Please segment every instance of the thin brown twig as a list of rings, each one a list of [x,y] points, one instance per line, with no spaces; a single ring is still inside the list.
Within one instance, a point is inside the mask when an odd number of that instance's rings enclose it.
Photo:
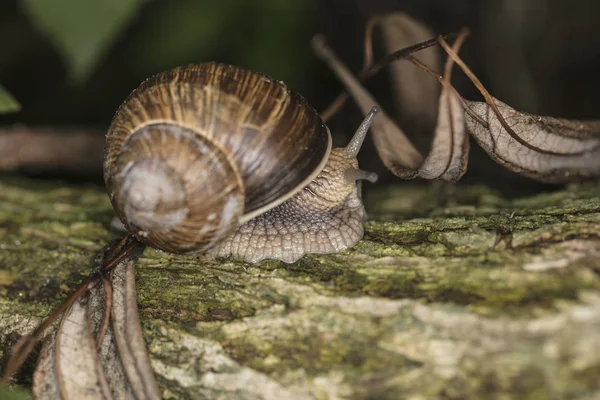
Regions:
[[[452,116],[452,103],[450,99],[449,91],[446,91],[444,97],[448,110],[448,119],[450,130],[450,152],[447,163],[442,173],[436,178],[439,178],[449,170],[454,156],[455,128]],[[446,88],[451,87],[452,68],[454,63],[451,57],[448,56],[444,67],[444,85]],[[469,34],[469,30],[462,30],[455,41],[452,46],[453,50],[458,53],[462,45]]]
[[[364,55],[363,66],[361,71],[359,75],[365,73],[373,63],[374,58],[373,49],[373,32],[376,25],[380,24],[382,20],[382,16],[373,16],[367,23],[365,31],[364,46]]]
[[[375,64],[371,66],[365,74],[364,79],[368,79],[374,75],[394,61],[406,59],[410,55],[414,53],[428,48],[434,46],[438,41],[437,36],[435,39],[431,39],[396,51],[385,56]],[[448,39],[454,39],[458,34],[454,32],[448,34],[442,35],[443,38]]]
[[[385,146],[376,145],[382,159],[389,169],[393,171],[397,168],[394,164],[404,165],[412,169],[416,169],[422,162],[422,156],[405,135],[382,109],[379,114],[376,130],[381,129],[383,136],[378,136],[384,141],[388,141],[387,145],[392,145],[396,148],[390,154],[390,149]],[[322,36],[316,36],[312,41],[313,49],[318,57],[322,59],[332,70],[344,84],[345,87],[352,96],[363,113],[366,113],[373,105],[377,105],[377,102],[372,96],[358,81],[355,76],[341,61],[327,44]],[[384,138],[389,134],[390,130],[394,132],[394,144]],[[382,155],[380,151],[387,152],[387,155]],[[388,157],[392,154],[394,154],[392,158]],[[374,136],[376,143],[378,139]]]
[[[440,82],[440,84],[444,85],[456,95],[463,106],[465,110],[471,117],[475,119],[481,124],[487,128],[488,126],[487,122],[478,115],[471,110],[466,101],[455,88],[451,85],[444,81],[443,76],[423,63],[415,57],[410,56],[406,59],[411,62],[422,70],[427,73]]]
[[[80,129],[72,127],[53,128],[47,127],[32,127],[16,125],[8,127],[0,127],[0,171],[9,171],[22,169],[33,170],[67,170],[85,174],[102,172],[102,152],[97,150],[104,145],[104,135],[101,129]]]
[[[365,30],[364,43],[364,55],[363,66],[358,75],[359,78],[364,75],[368,69],[373,63],[373,40],[372,38],[374,27],[380,23],[382,18],[379,16],[375,16],[368,20]],[[343,91],[338,96],[321,114],[322,119],[326,122],[332,116],[342,107],[349,96],[347,92]]]
[[[502,115],[492,96],[473,72],[464,62],[450,47],[443,37],[439,37],[438,40],[441,46],[463,71],[480,92],[496,116],[502,126],[512,138],[525,147],[541,153],[558,156],[571,156],[586,153],[584,151],[566,154],[542,149],[532,145],[518,135],[508,124]]]
[[[370,19],[365,30],[364,55],[363,67],[357,76],[360,82],[363,83],[376,74],[382,69],[393,61],[410,58],[412,53],[423,50],[438,44],[437,37],[396,51],[386,56],[373,65],[373,39],[372,39],[374,27],[381,22],[382,18],[377,16]],[[349,97],[347,92],[343,91],[338,96],[321,114],[323,121],[328,121],[333,115],[339,111]],[[455,32],[443,36],[446,38],[451,38],[455,36]]]
[[[53,314],[48,317],[31,333],[22,337],[14,346],[7,364],[6,369],[0,381],[1,384],[8,384],[9,379],[15,374],[32,350],[35,345],[42,336],[46,329],[56,321],[59,316],[70,308],[78,298],[88,290],[93,287],[95,283],[88,279],[83,285],[66,300],[61,305]]]

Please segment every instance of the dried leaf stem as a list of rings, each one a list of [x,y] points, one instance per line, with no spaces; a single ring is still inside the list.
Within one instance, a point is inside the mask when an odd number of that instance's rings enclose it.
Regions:
[[[404,59],[409,59],[413,53],[420,51],[438,44],[437,37],[399,50],[387,55],[373,65],[373,52],[372,37],[374,27],[381,21],[381,17],[373,17],[367,24],[365,33],[364,52],[364,58],[363,67],[357,76],[360,82],[364,82],[375,75],[385,67],[394,61]],[[326,123],[344,104],[350,95],[344,90],[321,114],[322,118]],[[445,38],[450,39],[456,36],[455,32],[443,36]]]
[[[417,169],[423,161],[423,157],[406,136],[395,124],[386,112],[381,108],[372,125],[373,138],[380,157],[386,166],[392,171],[403,168]],[[318,57],[324,60],[342,81],[355,100],[365,116],[373,105],[377,105],[377,101],[373,97],[358,81],[355,77],[328,46],[322,36],[315,36],[312,41],[313,48]]]
[[[499,122],[509,135],[519,143],[527,148],[534,150],[538,152],[556,156],[564,156],[565,154],[549,150],[544,150],[532,145],[518,135],[508,124],[499,110],[493,98],[477,77],[458,55],[452,49],[441,35],[438,39],[440,44],[447,53],[462,70],[473,83],[480,92],[496,116]],[[569,154],[570,156],[582,154],[586,151],[580,151],[582,152]]]
[[[454,156],[455,134],[455,129],[452,117],[448,118],[450,129],[450,153],[444,171],[435,179],[442,177],[449,169],[452,163]],[[444,76],[442,84],[449,90],[454,87],[451,85],[452,69],[454,63],[452,59],[448,57],[444,66]],[[461,47],[469,33],[469,32],[463,29],[453,44],[453,50],[458,53]],[[442,93],[447,104],[449,116],[452,116],[452,105],[450,99],[450,95],[448,91]],[[458,96],[459,100],[462,97]]]
[[[112,299],[113,295],[112,290],[112,286],[110,280],[110,276],[112,271],[105,273],[104,271],[100,271],[101,278],[106,296],[106,304],[103,317],[102,324],[100,328],[96,337],[96,347],[98,350],[101,346],[110,322],[110,311],[112,307]]]

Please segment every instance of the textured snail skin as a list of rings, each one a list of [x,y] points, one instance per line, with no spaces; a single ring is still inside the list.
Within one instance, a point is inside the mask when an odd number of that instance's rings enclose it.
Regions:
[[[295,262],[307,253],[335,253],[353,246],[363,235],[363,222],[365,212],[357,186],[351,172],[359,170],[356,158],[348,155],[344,149],[338,148],[332,150],[327,164],[320,174],[307,186],[297,194],[282,204],[250,220],[229,237],[209,250],[210,254],[221,256],[234,254],[249,262],[256,262],[269,258],[281,260],[288,263]]]
[[[307,253],[331,253],[350,247],[362,237],[364,212],[356,182],[359,178],[373,180],[373,176],[358,169],[356,154],[362,140],[346,149],[331,149],[331,138],[328,130],[315,110],[299,95],[291,91],[282,83],[259,73],[223,64],[210,63],[177,68],[152,77],[135,90],[118,110],[108,131],[105,150],[104,178],[113,207],[126,229],[143,242],[158,249],[176,253],[209,252],[218,255],[234,254],[252,262],[270,258],[293,262]]]

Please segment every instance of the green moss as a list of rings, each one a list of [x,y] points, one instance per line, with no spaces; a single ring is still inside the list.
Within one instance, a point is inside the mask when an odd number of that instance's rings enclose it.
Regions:
[[[226,398],[242,398],[250,388],[228,390],[238,379],[273,384],[290,395],[301,393],[323,398],[333,388],[346,397],[388,399],[416,396],[423,398],[477,398],[491,393],[522,398],[571,397],[592,392],[600,363],[591,350],[600,346],[599,303],[593,302],[600,291],[600,183],[588,183],[525,198],[508,199],[482,186],[432,187],[400,186],[372,194],[365,236],[353,249],[330,255],[308,255],[292,265],[270,260],[253,265],[230,258],[213,259],[203,256],[176,256],[148,248],[138,262],[136,282],[144,333],[166,398],[194,398],[220,395]],[[26,181],[0,183],[0,344],[5,347],[47,315],[95,269],[94,254],[116,235],[109,230],[112,210],[103,190]],[[226,383],[207,389],[193,384],[213,374]]]
[[[367,277],[348,264],[348,260],[337,258],[333,260],[327,260],[318,256],[310,256],[304,258],[293,264],[282,264],[281,269],[286,272],[285,278],[296,282],[316,283],[323,287],[333,287],[337,291],[342,291],[350,293],[360,291],[367,282]]]
[[[294,323],[269,327],[262,326],[259,321],[255,329],[244,329],[242,334],[234,330],[226,329],[220,332],[220,340],[228,354],[236,361],[262,372],[278,376],[285,371],[293,369],[301,369],[311,375],[316,375],[328,372],[333,366],[344,371],[349,377],[358,376],[366,371],[384,373],[391,368],[397,371],[409,369],[419,364],[408,359],[394,355],[382,349],[375,350],[369,345],[377,340],[377,336],[385,325],[376,319],[368,318],[361,319],[362,325],[371,327],[372,333],[367,337],[358,333],[357,320],[324,310],[309,314],[305,311],[293,312],[287,315]]]

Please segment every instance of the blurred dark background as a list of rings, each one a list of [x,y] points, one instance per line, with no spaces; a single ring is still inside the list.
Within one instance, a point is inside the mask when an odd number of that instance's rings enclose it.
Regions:
[[[428,25],[437,33],[453,32],[466,25],[472,32],[460,53],[494,96],[520,110],[545,115],[586,119],[600,119],[600,75],[600,40],[599,29],[600,3],[592,0],[497,0],[483,1],[453,0],[303,0],[293,1],[271,0],[105,0],[97,2],[76,0],[0,0],[0,84],[23,105],[19,113],[0,116],[0,126],[19,124],[32,127],[50,127],[58,131],[66,127],[91,127],[102,135],[117,107],[140,82],[152,74],[180,65],[214,60],[248,67],[282,80],[305,97],[318,110],[323,110],[340,91],[341,85],[324,64],[313,55],[309,43],[314,34],[323,33],[331,46],[354,72],[361,68],[365,24],[370,17],[396,11],[403,11]],[[509,182],[509,186],[530,186],[530,182],[507,172],[495,164],[473,142],[469,170],[463,181]],[[362,120],[359,111],[350,101],[329,123],[337,144],[342,144]],[[46,169],[25,170],[31,175],[101,182],[101,168],[98,164],[98,169],[79,174],[75,171]],[[392,114],[392,95],[386,72],[367,83],[368,87]],[[370,143],[360,160],[365,169],[385,172]],[[481,99],[472,86],[458,70],[453,83],[466,98]],[[384,173],[383,184],[398,181]],[[379,57],[383,55],[382,48],[375,48]]]

